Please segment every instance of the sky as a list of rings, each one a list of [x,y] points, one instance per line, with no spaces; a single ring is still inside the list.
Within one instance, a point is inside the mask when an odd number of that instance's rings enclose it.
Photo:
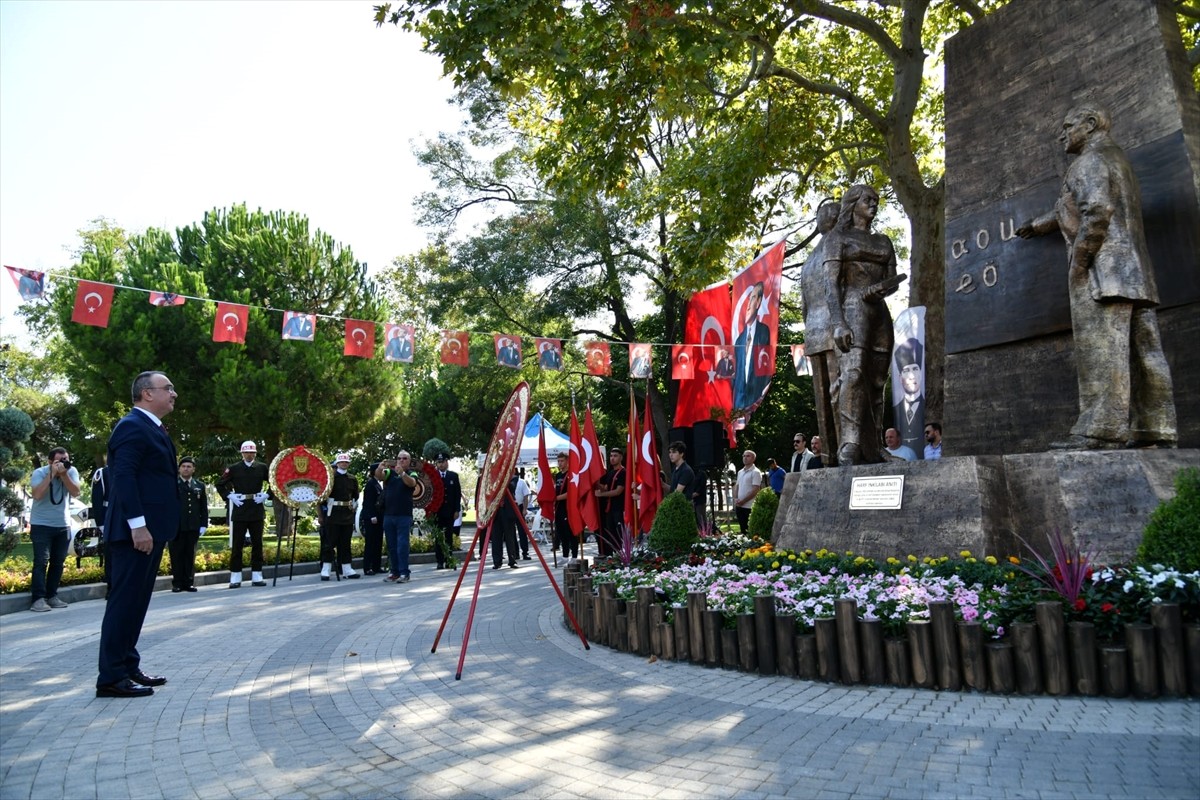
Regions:
[[[59,2],[55,0],[0,0],[0,264],[43,271],[69,269],[78,231],[100,216],[133,233],[154,227],[170,230],[200,221],[205,211],[244,202],[248,207],[298,212],[376,271],[423,246],[426,236],[414,223],[413,198],[433,185],[412,154],[413,144],[458,129],[464,114],[448,103],[453,88],[435,57],[421,52],[419,39],[393,26],[375,27],[370,0],[234,1]],[[11,278],[0,274],[0,334],[22,337],[25,325],[14,312],[20,301]]]

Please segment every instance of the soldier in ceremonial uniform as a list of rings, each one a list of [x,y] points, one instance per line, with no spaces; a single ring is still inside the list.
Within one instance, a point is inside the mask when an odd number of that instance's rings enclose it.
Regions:
[[[245,441],[240,448],[243,459],[227,468],[216,484],[217,491],[226,502],[231,534],[230,575],[229,588],[241,588],[244,538],[248,532],[251,539],[252,586],[267,586],[262,574],[263,564],[263,535],[265,516],[265,502],[271,496],[266,488],[269,484],[269,470],[266,464],[256,460],[257,447],[253,441]]]
[[[343,576],[352,580],[361,577],[352,566],[351,543],[355,511],[360,492],[357,479],[348,473],[350,456],[345,452],[335,455],[335,468],[329,497],[320,508],[321,538],[321,581],[330,580],[335,554]]]
[[[207,528],[209,511],[205,484],[194,477],[195,466],[192,457],[185,457],[180,460],[178,469],[177,494],[180,506],[178,534],[168,543],[172,570],[172,592],[197,592],[194,585],[196,544]]]
[[[108,558],[107,539],[105,535],[104,526],[108,505],[108,479],[106,466],[101,466],[92,473],[92,480],[91,505],[89,511],[89,519],[93,520],[99,533],[99,547],[100,559],[103,569],[104,581],[107,587],[111,585],[110,572],[110,562]]]

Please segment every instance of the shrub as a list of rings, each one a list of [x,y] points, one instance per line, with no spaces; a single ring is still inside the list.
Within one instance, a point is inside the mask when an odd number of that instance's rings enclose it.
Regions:
[[[779,496],[768,488],[758,492],[753,502],[747,528],[749,535],[759,537],[767,541],[771,539],[775,517],[779,506]]]
[[[655,552],[667,557],[671,557],[687,553],[693,544],[699,540],[698,529],[694,510],[690,501],[683,493],[672,492],[664,498],[657,511],[648,539],[649,547]]]
[[[1152,513],[1137,553],[1138,560],[1145,565],[1158,564],[1169,565],[1182,572],[1200,571],[1200,469],[1193,467],[1180,470],[1175,479],[1176,496],[1160,504]]]

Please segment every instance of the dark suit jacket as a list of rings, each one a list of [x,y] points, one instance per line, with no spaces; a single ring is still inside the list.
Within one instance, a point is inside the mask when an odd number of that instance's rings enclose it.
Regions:
[[[118,422],[109,438],[107,469],[108,507],[105,523],[105,536],[109,542],[132,541],[129,519],[145,517],[147,526],[156,543],[174,540],[178,529],[180,509],[177,491],[176,451],[168,435],[141,411],[135,408]]]
[[[916,401],[916,410],[912,422],[908,421],[904,409],[904,403],[903,399],[893,406],[894,423],[904,445],[909,446],[918,455],[918,459],[923,458],[924,436],[924,397],[922,393]]]
[[[734,347],[736,370],[734,377],[733,400],[735,408],[745,409],[759,399],[771,379],[770,375],[756,375],[753,363],[756,348],[770,346],[770,332],[768,326],[756,320],[751,325],[743,329],[735,341]],[[774,370],[774,352],[770,351],[771,369]]]
[[[437,520],[444,525],[451,525],[460,513],[462,502],[462,492],[458,474],[448,470],[443,478],[443,486],[444,494],[442,503],[437,512]]]

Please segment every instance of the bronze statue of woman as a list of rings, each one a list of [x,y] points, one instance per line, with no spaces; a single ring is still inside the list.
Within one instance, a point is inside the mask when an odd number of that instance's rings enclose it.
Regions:
[[[878,209],[879,195],[871,186],[853,185],[843,196],[838,221],[827,237],[824,250],[829,279],[825,290],[832,322],[834,343],[840,352],[837,396],[838,464],[845,465],[880,462],[884,400],[883,389],[887,379],[894,334],[891,314],[884,301],[907,276],[896,274],[896,257],[893,245],[888,237],[870,230]]]

